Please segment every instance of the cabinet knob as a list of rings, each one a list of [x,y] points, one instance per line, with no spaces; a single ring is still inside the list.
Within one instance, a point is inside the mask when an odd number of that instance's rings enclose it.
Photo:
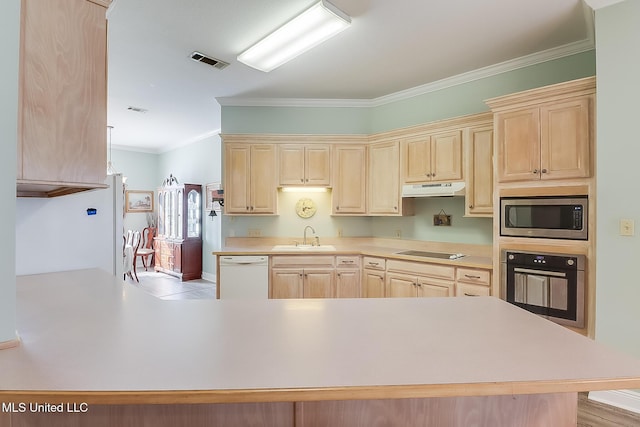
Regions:
[[[304,182],[304,179],[302,178],[299,180],[302,182]]]
[[[471,205],[470,203],[469,208],[472,209],[473,207],[472,203]]]
[[[398,207],[396,206],[394,206],[394,210],[398,210]]]
[[[336,210],[339,210],[340,209],[339,206],[336,206]]]
[[[246,210],[248,211],[249,210],[249,206],[246,206]]]
[[[533,172],[533,174],[538,174],[539,172],[539,170],[538,169],[534,169]]]
[[[547,169],[543,168],[541,171],[541,173],[547,173]]]
[[[436,175],[437,174],[433,173],[432,172],[431,177],[435,177]]]

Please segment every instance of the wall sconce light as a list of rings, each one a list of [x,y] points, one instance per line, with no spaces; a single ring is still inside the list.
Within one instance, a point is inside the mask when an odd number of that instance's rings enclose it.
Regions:
[[[217,216],[217,212],[216,214],[215,210],[211,210],[209,214],[207,215],[212,218]]]

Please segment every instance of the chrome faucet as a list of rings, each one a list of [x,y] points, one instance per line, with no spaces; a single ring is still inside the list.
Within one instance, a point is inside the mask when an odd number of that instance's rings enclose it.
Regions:
[[[307,245],[307,239],[306,232],[307,234],[307,229],[311,229],[311,230],[315,236],[316,233],[315,230],[311,225],[310,227],[309,225],[304,228],[303,237],[303,245]],[[315,240],[318,241],[318,239]]]

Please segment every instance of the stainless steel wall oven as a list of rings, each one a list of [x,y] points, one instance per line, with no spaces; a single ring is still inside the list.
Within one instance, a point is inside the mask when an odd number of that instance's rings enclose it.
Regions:
[[[549,319],[557,323],[584,329],[585,279],[585,263],[586,257],[582,255],[573,255],[517,252],[504,250],[501,255],[502,279],[503,294],[508,302]]]

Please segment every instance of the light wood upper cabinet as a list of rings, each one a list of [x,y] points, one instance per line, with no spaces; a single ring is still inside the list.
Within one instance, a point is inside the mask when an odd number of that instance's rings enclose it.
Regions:
[[[331,182],[331,147],[327,144],[310,144],[306,145],[292,144],[283,144],[278,146],[279,158],[279,184],[282,186],[298,186],[302,185],[315,186],[330,186]]]
[[[93,188],[105,188],[107,141],[106,109],[107,105],[107,27],[105,15],[108,0],[97,3],[84,0],[53,1],[45,0],[23,0],[21,4],[22,11],[21,26],[18,147],[17,185],[19,196],[52,196],[66,194]]]
[[[364,145],[335,145],[333,148],[333,168],[334,174],[332,196],[332,213],[336,215],[366,214],[366,175],[367,147]]]
[[[276,214],[276,169],[275,146],[271,144],[250,144],[234,143],[225,145],[225,214]]]
[[[448,181],[458,181],[463,178],[462,135],[460,130],[451,130],[446,132],[413,136],[407,138],[403,143],[404,157],[403,172],[403,183],[439,182]]]
[[[466,130],[465,137],[467,164],[466,181],[466,190],[465,199],[466,203],[465,216],[492,216],[493,212],[493,125],[485,125],[485,126],[473,127]]]
[[[523,92],[487,101],[494,112],[494,121],[497,155],[497,180],[501,182],[585,178],[591,176],[591,152],[593,144],[592,122],[595,99],[595,78],[588,78]]]
[[[368,213],[375,215],[401,215],[400,176],[400,158],[399,143],[396,141],[379,143],[369,146],[368,191]]]

